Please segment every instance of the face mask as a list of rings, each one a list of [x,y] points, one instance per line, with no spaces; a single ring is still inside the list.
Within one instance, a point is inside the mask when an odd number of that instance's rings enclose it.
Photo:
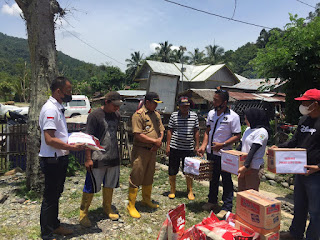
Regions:
[[[64,97],[60,99],[64,102],[70,102],[72,99],[72,95],[70,95],[64,94]]]
[[[299,108],[300,113],[303,115],[307,115],[313,111],[308,109],[314,104],[312,103],[311,105],[307,106],[300,105]]]

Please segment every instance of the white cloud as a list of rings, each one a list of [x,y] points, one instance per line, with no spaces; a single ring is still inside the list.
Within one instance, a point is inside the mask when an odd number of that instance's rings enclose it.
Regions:
[[[13,3],[11,7],[7,4],[4,4],[1,9],[1,12],[8,15],[15,16],[21,16],[19,15],[23,12],[22,11],[17,4],[18,3]]]
[[[177,46],[171,46],[171,50],[178,50],[181,49]]]
[[[150,49],[152,53],[155,53],[156,52],[156,48],[161,46],[157,43],[151,43],[149,46]]]

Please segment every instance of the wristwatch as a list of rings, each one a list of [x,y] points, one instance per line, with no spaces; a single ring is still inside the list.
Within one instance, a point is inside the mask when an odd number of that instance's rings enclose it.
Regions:
[[[227,145],[225,141],[223,144],[223,147],[226,147]]]

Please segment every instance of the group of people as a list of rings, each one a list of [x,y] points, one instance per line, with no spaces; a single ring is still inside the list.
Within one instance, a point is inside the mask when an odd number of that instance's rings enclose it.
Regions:
[[[80,209],[80,224],[85,227],[90,227],[91,223],[87,213],[95,192],[99,192],[102,184],[103,209],[109,219],[117,220],[120,216],[113,211],[111,205],[112,201],[113,189],[119,187],[120,165],[117,137],[117,130],[120,119],[118,111],[122,102],[120,95],[116,92],[110,92],[105,96],[104,105],[90,113],[87,120],[86,133],[97,137],[105,151],[93,151],[87,148],[82,144],[71,145],[67,144],[68,133],[64,114],[63,102],[71,101],[71,82],[63,77],[58,77],[51,84],[52,95],[42,109],[40,114],[39,121],[41,132],[41,146],[39,155],[41,160],[41,166],[45,176],[45,187],[40,217],[41,235],[43,239],[53,239],[53,233],[64,235],[72,234],[72,230],[61,227],[58,218],[58,202],[63,189],[68,162],[68,151],[80,151],[85,149],[85,166],[87,171]],[[181,166],[183,171],[184,157],[190,157],[207,153],[207,159],[213,163],[213,172],[209,187],[208,202],[203,205],[204,210],[221,210],[216,216],[223,218],[228,211],[232,211],[233,191],[233,183],[230,173],[221,171],[221,150],[231,150],[233,143],[240,141],[238,150],[248,153],[244,166],[238,169],[238,185],[239,191],[250,189],[259,190],[260,174],[263,170],[264,162],[263,158],[270,133],[269,123],[265,111],[255,108],[244,111],[245,122],[248,126],[241,138],[240,116],[228,107],[229,95],[227,91],[218,89],[215,93],[213,100],[213,110],[209,111],[206,122],[206,130],[200,147],[198,115],[190,110],[190,99],[185,96],[180,97],[178,101],[179,110],[172,113],[168,124],[166,153],[169,157],[169,172],[170,192],[167,196],[171,199],[175,198],[176,190],[176,176]],[[278,147],[301,147],[307,149],[308,156],[307,175],[296,175],[294,198],[295,204],[293,221],[289,232],[282,235],[286,239],[303,239],[308,212],[310,216],[310,222],[307,232],[307,239],[320,239],[320,198],[318,192],[320,188],[320,90],[312,89],[296,100],[301,101],[300,112],[305,116],[300,120],[297,131],[293,138]],[[153,179],[155,168],[157,150],[161,147],[165,130],[160,115],[156,110],[157,104],[162,102],[157,93],[149,92],[145,95],[142,107],[135,112],[132,117],[133,145],[131,156],[132,169],[129,180],[128,201],[127,210],[130,216],[134,218],[142,217],[135,206],[138,190],[141,185],[142,199],[141,204],[154,209],[160,207],[151,198]],[[188,200],[194,200],[195,196],[192,189],[192,179],[186,176],[187,194]],[[220,175],[223,183],[222,208],[218,204],[218,190]]]

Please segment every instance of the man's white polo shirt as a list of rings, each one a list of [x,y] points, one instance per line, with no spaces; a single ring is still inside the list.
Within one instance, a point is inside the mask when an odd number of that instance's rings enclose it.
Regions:
[[[44,134],[44,130],[55,130],[55,136],[67,144],[68,138],[68,133],[67,124],[64,115],[62,111],[64,108],[56,99],[50,96],[50,97],[47,101],[43,106],[40,113],[39,119],[39,123],[41,131],[41,143],[39,156],[44,157],[54,157],[56,152],[57,157],[63,156],[69,154],[68,150],[57,149],[50,146],[46,144]]]
[[[219,152],[211,151],[211,146],[213,141],[214,142],[223,143],[230,138],[235,134],[241,133],[241,127],[239,115],[232,110],[228,109],[226,111],[219,116],[217,116],[217,112],[215,110],[211,110],[208,114],[206,125],[211,127],[210,128],[209,137],[208,141],[207,150],[206,148],[207,153],[212,153],[211,152],[216,155],[221,155],[221,152]],[[222,149],[227,150],[231,149],[231,146],[227,146]],[[213,137],[212,136],[216,122],[217,122],[216,128]]]

